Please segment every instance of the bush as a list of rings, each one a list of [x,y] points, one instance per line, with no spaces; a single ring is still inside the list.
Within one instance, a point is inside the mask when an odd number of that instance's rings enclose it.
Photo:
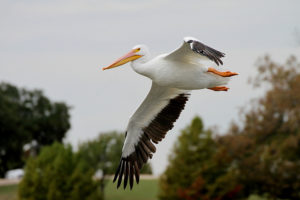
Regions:
[[[25,175],[19,186],[19,199],[22,200],[80,200],[88,199],[86,200],[101,199],[102,197],[98,188],[99,183],[92,179],[94,172],[87,163],[80,159],[78,155],[73,152],[70,145],[66,146],[55,142],[53,145],[43,148],[41,154],[36,158],[30,158],[27,163],[25,171]]]
[[[160,186],[159,199],[164,200],[175,200],[188,199],[186,193],[191,193],[184,190],[192,183],[194,182],[196,183],[192,186],[202,190],[207,190],[203,181],[197,178],[199,171],[203,171],[210,166],[209,159],[214,153],[216,149],[215,143],[211,136],[211,131],[205,129],[202,121],[200,117],[195,117],[192,121],[190,125],[183,130],[176,143],[172,154],[169,159],[169,164],[165,172],[161,177],[159,182]],[[206,173],[209,175],[214,176],[215,173]],[[197,199],[204,199],[200,197],[202,196],[197,196]]]

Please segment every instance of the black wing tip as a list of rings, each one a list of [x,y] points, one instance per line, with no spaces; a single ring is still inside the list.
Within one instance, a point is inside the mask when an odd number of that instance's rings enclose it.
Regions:
[[[125,191],[128,181],[129,169],[129,165],[127,161],[125,161],[125,168],[124,173],[125,171],[124,180],[124,185],[123,186]]]
[[[116,181],[119,175],[120,170],[122,162],[122,158],[120,161],[117,169],[113,180],[113,183]]]
[[[115,183],[117,180],[117,190],[122,184],[123,181],[123,189],[125,190],[127,187],[129,181],[130,190],[132,190],[134,183],[134,175],[135,177],[137,185],[139,182],[139,175],[140,177],[139,170],[140,168],[137,163],[134,159],[134,154],[132,154],[125,158],[123,156],[120,161],[119,165],[116,171],[115,175],[113,179],[113,183]],[[124,178],[123,180],[123,176],[124,174]]]
[[[118,176],[119,176],[117,184],[117,190],[119,188],[122,182],[122,179],[124,171],[124,164],[125,164],[124,160],[121,160],[121,164],[120,162],[121,166],[121,168],[120,172]]]
[[[134,186],[130,184],[130,189],[131,191],[133,187]]]

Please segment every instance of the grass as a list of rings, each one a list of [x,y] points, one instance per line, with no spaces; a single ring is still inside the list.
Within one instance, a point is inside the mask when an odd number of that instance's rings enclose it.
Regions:
[[[135,184],[131,192],[128,186],[125,191],[121,186],[117,191],[116,186],[116,184],[114,184],[110,181],[107,186],[106,189],[106,195],[105,193],[106,200],[142,200],[140,199],[147,200],[155,200],[157,199],[158,187],[158,181],[156,180],[141,180],[139,184]]]
[[[141,180],[139,184],[137,186],[136,183],[131,191],[130,191],[129,187],[125,190],[120,187],[117,191],[116,187],[116,184],[113,184],[112,181],[109,181],[107,187],[106,185],[105,194],[105,200],[142,200],[140,199],[147,200],[157,200],[157,195],[158,189],[157,180]],[[17,200],[17,190],[18,186],[16,185],[9,185],[7,186],[0,186],[0,200]]]
[[[8,185],[6,186],[0,186],[0,200],[16,200],[17,198],[17,191],[18,185]]]
[[[157,200],[158,186],[158,181],[156,180],[141,180],[139,184],[137,186],[136,183],[131,191],[128,187],[125,191],[123,188],[116,189],[116,184],[113,184],[112,181],[109,181],[107,187],[106,185],[105,194],[105,200]],[[17,193],[18,185],[10,185],[6,186],[0,186],[0,200],[17,200]],[[267,200],[266,198],[260,197],[256,195],[252,195],[247,199],[250,200]]]

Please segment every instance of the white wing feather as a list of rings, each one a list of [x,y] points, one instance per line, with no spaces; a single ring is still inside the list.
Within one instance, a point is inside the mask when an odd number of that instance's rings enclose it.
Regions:
[[[138,142],[143,133],[143,128],[147,127],[151,122],[164,107],[169,103],[170,99],[174,98],[180,94],[189,92],[186,90],[181,90],[173,88],[163,87],[159,86],[152,81],[152,86],[150,91],[145,99],[130,119],[127,129],[127,135],[123,147],[122,153],[122,157],[128,157],[131,153],[135,151],[135,146]]]
[[[196,64],[200,62],[202,61],[200,60],[210,60],[205,56],[203,56],[192,51],[191,46],[189,43],[186,42],[190,39],[192,39],[197,41],[199,41],[194,38],[189,37],[185,37],[184,40],[183,44],[178,48],[167,55],[164,57],[167,59],[174,60]]]

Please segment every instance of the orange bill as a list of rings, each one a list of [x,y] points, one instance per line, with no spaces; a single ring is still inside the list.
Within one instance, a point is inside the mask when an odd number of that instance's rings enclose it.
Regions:
[[[135,53],[139,51],[136,49],[131,50],[130,52],[118,59],[110,65],[106,67],[102,68],[102,70],[104,70],[114,68],[127,63],[128,62],[135,60],[141,57],[141,55],[138,55]]]

